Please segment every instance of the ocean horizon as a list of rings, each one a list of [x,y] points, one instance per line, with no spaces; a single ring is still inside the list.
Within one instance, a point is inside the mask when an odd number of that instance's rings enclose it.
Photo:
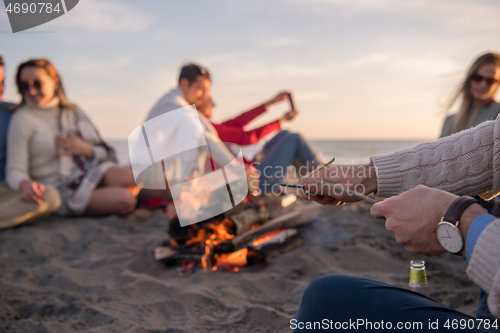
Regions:
[[[375,155],[391,153],[400,150],[410,148],[416,145],[431,140],[310,140],[311,145],[328,160],[335,156],[337,164],[345,165],[354,164],[365,164],[369,162],[369,157]],[[110,140],[109,142],[116,150],[120,165],[130,165],[128,150],[128,145],[126,140]],[[243,154],[248,158],[254,155],[261,148],[264,143],[242,147]]]

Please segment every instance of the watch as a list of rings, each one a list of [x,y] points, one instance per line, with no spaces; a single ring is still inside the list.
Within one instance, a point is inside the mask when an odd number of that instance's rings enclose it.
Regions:
[[[462,233],[458,228],[460,218],[467,207],[474,203],[479,203],[479,201],[471,197],[465,196],[457,199],[452,203],[436,228],[436,234],[439,242],[446,251],[457,254],[463,249],[464,243]]]

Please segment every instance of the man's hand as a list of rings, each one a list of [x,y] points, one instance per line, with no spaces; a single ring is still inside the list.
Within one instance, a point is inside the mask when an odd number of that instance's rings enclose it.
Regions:
[[[264,103],[266,107],[271,106],[269,105],[275,104],[281,101],[288,99],[288,97],[290,94],[290,92],[286,91],[282,91],[284,92],[281,92],[277,95],[265,103]]]
[[[299,180],[299,184],[304,185],[306,189],[312,194],[304,194],[301,190],[301,196],[308,200],[315,201],[324,205],[338,205],[344,202],[353,202],[362,200],[354,193],[368,194],[377,190],[377,180],[375,168],[370,165],[331,165],[315,173],[314,172],[322,167],[323,163],[314,171]],[[307,177],[314,173],[310,178]]]
[[[43,202],[45,190],[45,186],[41,183],[35,181],[29,180],[23,180],[20,184],[21,195],[21,199],[28,202],[36,202],[41,205]]]
[[[438,241],[436,234],[436,227],[452,203],[458,196],[444,191],[427,187],[419,184],[418,186],[397,196],[387,199],[372,206],[370,213],[373,217],[380,218],[386,218],[385,228],[393,232],[397,242],[404,246],[407,251],[432,256],[439,255],[445,251]],[[475,217],[485,213],[484,209],[478,204],[473,204],[465,210],[460,220],[459,227],[465,242],[467,234],[468,228]],[[465,257],[465,249],[460,253]]]
[[[74,155],[78,156],[83,155],[92,158],[93,154],[92,146],[80,138],[76,136],[71,132],[68,132],[67,136],[56,136],[56,145],[60,148],[59,155]]]

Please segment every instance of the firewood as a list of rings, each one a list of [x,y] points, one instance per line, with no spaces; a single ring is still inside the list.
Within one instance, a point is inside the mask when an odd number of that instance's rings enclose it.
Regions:
[[[246,246],[253,239],[271,230],[279,228],[285,228],[296,227],[296,226],[311,222],[317,216],[318,216],[321,210],[316,203],[310,203],[299,210],[290,212],[277,217],[269,221],[263,225],[237,236],[232,239],[222,243],[213,249],[214,253],[226,253],[233,252]]]

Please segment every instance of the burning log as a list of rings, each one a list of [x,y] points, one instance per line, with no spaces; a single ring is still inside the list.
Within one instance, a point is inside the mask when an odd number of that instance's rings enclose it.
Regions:
[[[251,230],[243,234],[233,238],[221,244],[214,249],[214,253],[226,253],[233,252],[243,247],[257,237],[273,229],[288,228],[295,227],[312,221],[318,214],[318,205],[311,203],[300,210],[291,212],[280,216],[257,228]]]
[[[163,262],[169,266],[181,266],[187,273],[193,266],[215,271],[238,271],[241,267],[259,264],[277,255],[290,250],[302,244],[302,240],[296,229],[289,229],[311,221],[318,215],[319,210],[317,205],[311,204],[305,206],[302,202],[291,200],[284,206],[280,197],[272,198],[266,201],[272,206],[279,203],[279,207],[274,210],[277,217],[269,220],[269,210],[261,199],[258,204],[247,200],[246,205],[240,205],[220,216],[186,227],[181,227],[178,221],[172,220],[169,227],[170,241],[170,246],[155,248],[155,259]]]
[[[269,260],[279,255],[287,252],[303,244],[303,240],[298,233],[297,229],[279,229],[270,231],[258,237],[251,243],[251,247],[257,250],[265,256],[266,260]]]
[[[230,220],[233,221],[236,227],[236,235],[242,234],[246,232],[251,229],[254,225],[263,223],[269,219],[269,212],[264,205],[256,209],[252,208],[242,210],[242,211],[232,215],[230,215]]]
[[[170,234],[171,240],[172,240],[176,241],[176,245],[181,245],[191,238],[191,228],[187,227],[182,227],[181,228],[179,219],[176,217],[170,221],[168,231],[169,236]]]

